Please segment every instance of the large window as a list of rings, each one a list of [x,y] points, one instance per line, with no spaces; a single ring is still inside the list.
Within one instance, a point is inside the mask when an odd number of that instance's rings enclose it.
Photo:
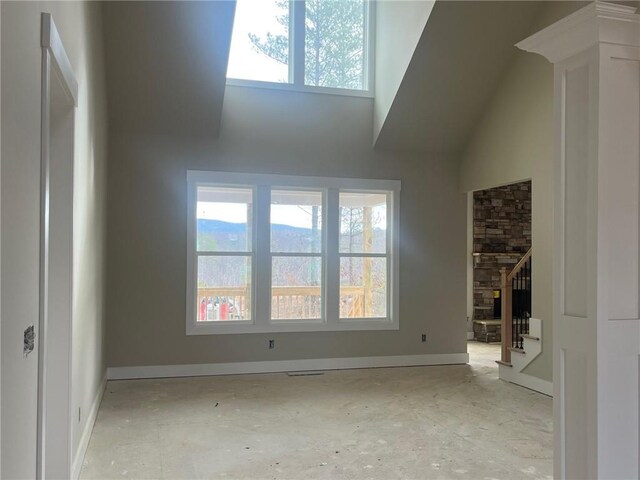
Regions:
[[[227,75],[230,84],[271,86],[304,90],[369,95],[372,89],[372,58],[373,4],[366,0],[237,0]]]
[[[189,171],[188,183],[187,334],[198,334],[387,329],[398,329],[398,221],[399,181],[240,174],[216,172]]]

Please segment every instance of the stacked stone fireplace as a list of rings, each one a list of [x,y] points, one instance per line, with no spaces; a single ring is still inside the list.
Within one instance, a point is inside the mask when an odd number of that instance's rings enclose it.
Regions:
[[[495,321],[500,318],[500,299],[501,277],[500,270],[504,267],[510,270],[531,247],[531,182],[528,181],[476,192],[473,201],[474,216],[473,221],[474,267],[473,275],[474,287],[473,297],[474,305],[474,331],[478,340],[491,341],[500,341],[499,324]],[[478,338],[484,330],[485,334]]]

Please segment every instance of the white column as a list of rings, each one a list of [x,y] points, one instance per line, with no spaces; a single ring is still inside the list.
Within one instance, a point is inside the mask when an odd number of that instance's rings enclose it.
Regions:
[[[555,110],[554,269],[554,380],[555,478],[640,478],[639,466],[640,256],[640,19],[633,8],[597,1],[518,44],[521,49],[541,54],[555,65]]]

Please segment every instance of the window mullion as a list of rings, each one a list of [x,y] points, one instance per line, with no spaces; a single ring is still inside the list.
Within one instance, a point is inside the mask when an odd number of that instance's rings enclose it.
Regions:
[[[271,313],[271,287],[270,218],[270,190],[269,186],[259,185],[256,190],[256,232],[254,236],[255,244],[255,273],[254,277],[255,305],[255,321],[256,325],[269,325]]]
[[[400,217],[400,204],[399,191],[395,191],[388,194],[388,204],[390,204],[390,215],[387,219],[387,228],[391,236],[388,242],[389,248],[388,271],[390,274],[388,277],[388,315],[393,322],[398,322],[399,318],[399,235],[400,229],[399,225]]]
[[[365,15],[364,20],[364,67],[363,90],[372,92],[374,88],[375,52],[375,17],[376,7],[375,2],[369,0],[364,2]]]
[[[337,324],[339,316],[340,292],[340,283],[339,268],[340,263],[339,252],[340,219],[339,214],[339,193],[338,189],[331,188],[327,190],[326,211],[326,231],[325,284],[325,314],[327,324]]]
[[[293,28],[292,32],[293,42],[293,53],[292,57],[293,69],[293,84],[296,86],[304,86],[305,62],[305,18],[306,4],[305,0],[292,0],[291,2],[293,17]]]

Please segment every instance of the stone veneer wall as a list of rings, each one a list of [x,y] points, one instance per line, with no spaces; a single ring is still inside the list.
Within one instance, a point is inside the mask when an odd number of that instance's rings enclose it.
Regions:
[[[504,267],[510,270],[531,247],[531,181],[519,183],[476,192],[474,194],[474,206],[473,235],[474,253],[481,253],[476,258],[474,266],[474,320],[494,319],[494,290],[499,290],[501,286],[500,269]]]

